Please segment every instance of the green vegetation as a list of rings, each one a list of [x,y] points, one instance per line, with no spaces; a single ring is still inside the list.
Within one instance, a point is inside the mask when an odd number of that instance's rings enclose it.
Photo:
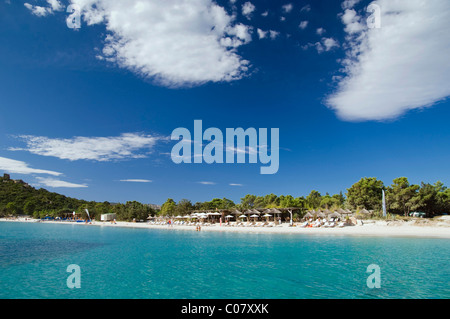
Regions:
[[[100,220],[100,214],[115,213],[118,220],[125,220],[130,221],[134,219],[139,220],[146,220],[149,214],[155,214],[156,212],[152,207],[135,201],[131,201],[124,204],[112,204],[108,202],[102,202],[88,201],[76,199],[42,189],[35,189],[24,182],[20,180],[13,180],[9,178],[9,175],[5,174],[0,180],[0,217],[8,216],[27,215],[37,218],[54,217],[65,217],[75,211],[83,218],[88,217],[84,209],[88,209],[91,217]]]
[[[394,179],[392,185],[386,187],[383,182],[373,177],[365,177],[347,189],[346,197],[342,193],[331,195],[327,194],[323,195],[314,189],[306,196],[294,197],[290,195],[279,195],[272,194],[261,196],[246,194],[237,205],[228,199],[214,199],[209,202],[198,202],[193,204],[186,198],[177,203],[172,199],[168,199],[163,205],[162,215],[182,215],[194,210],[237,209],[241,211],[255,208],[259,209],[272,208],[297,208],[296,213],[302,215],[309,210],[325,209],[334,210],[339,208],[357,211],[365,209],[373,212],[372,216],[381,216],[382,204],[382,189],[386,195],[386,205],[389,217],[401,216],[408,216],[412,212],[417,211],[424,212],[428,218],[445,213],[450,213],[450,189],[446,187],[439,181],[433,185],[421,182],[421,185],[410,185],[406,176]]]
[[[271,208],[297,208],[295,216],[302,216],[309,210],[325,209],[334,210],[341,208],[356,211],[364,209],[372,211],[374,216],[381,216],[382,190],[385,190],[387,211],[389,216],[408,216],[412,212],[417,211],[424,212],[428,218],[450,212],[450,190],[439,181],[434,184],[422,183],[418,185],[411,185],[406,177],[401,177],[394,179],[392,185],[386,186],[375,177],[363,178],[347,189],[346,197],[342,192],[333,195],[327,194],[323,195],[314,189],[306,196],[278,195],[272,194],[261,196],[246,194],[238,204],[227,198],[215,198],[210,201],[193,203],[187,199],[182,199],[178,203],[169,198],[162,206],[160,210],[156,210],[149,205],[134,201],[116,204],[75,199],[43,189],[36,189],[20,180],[13,180],[6,174],[0,180],[0,217],[6,216],[29,215],[35,218],[54,217],[65,217],[75,211],[86,219],[85,209],[89,209],[90,217],[99,220],[101,214],[115,213],[117,220],[146,220],[149,215],[175,216],[187,214],[194,210],[206,210],[237,209],[241,211],[254,208],[258,209]]]

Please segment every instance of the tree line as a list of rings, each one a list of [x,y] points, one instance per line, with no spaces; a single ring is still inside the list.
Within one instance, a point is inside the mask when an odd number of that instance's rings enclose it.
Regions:
[[[323,195],[314,189],[306,196],[278,195],[272,194],[260,196],[248,194],[241,198],[239,203],[235,203],[231,200],[226,198],[216,198],[210,201],[193,203],[187,199],[183,199],[176,203],[171,197],[162,205],[160,214],[169,216],[182,215],[197,210],[236,209],[243,212],[248,209],[285,208],[297,208],[297,211],[303,214],[310,210],[324,209],[333,210],[340,208],[356,211],[365,209],[380,215],[382,210],[382,191],[385,191],[386,210],[391,214],[409,216],[410,212],[419,211],[425,213],[428,218],[445,213],[450,213],[450,190],[441,181],[431,184],[422,182],[420,185],[410,184],[406,177],[401,177],[394,179],[391,185],[385,186],[383,182],[374,177],[364,177],[347,189],[346,196],[342,193],[331,195],[327,193]]]
[[[37,218],[69,216],[74,210],[86,219],[85,209],[89,209],[90,217],[99,220],[101,214],[114,213],[117,220],[146,220],[149,215],[173,216],[184,215],[196,210],[202,211],[224,209],[244,211],[248,209],[283,208],[292,207],[297,209],[297,213],[301,215],[310,210],[324,209],[335,210],[339,208],[348,209],[355,211],[362,209],[373,211],[379,214],[382,209],[382,190],[385,190],[387,213],[407,216],[412,212],[417,211],[424,212],[428,218],[445,213],[450,213],[450,190],[440,180],[433,184],[423,182],[419,185],[411,184],[405,176],[394,179],[391,185],[385,186],[383,182],[374,177],[364,177],[347,189],[345,196],[342,192],[332,195],[327,193],[323,195],[314,189],[306,196],[279,195],[271,194],[260,196],[248,194],[241,198],[238,204],[227,198],[215,198],[210,201],[192,203],[189,199],[182,199],[177,203],[169,197],[159,211],[149,205],[134,201],[129,201],[125,203],[116,203],[87,201],[68,197],[41,188],[37,189],[20,180],[12,180],[6,173],[0,180],[0,217],[6,216],[27,215]]]

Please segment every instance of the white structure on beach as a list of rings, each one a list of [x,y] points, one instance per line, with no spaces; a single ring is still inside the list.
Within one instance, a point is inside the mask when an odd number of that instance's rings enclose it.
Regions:
[[[102,214],[101,217],[101,221],[111,221],[115,219],[116,218],[116,214],[112,213],[108,213],[110,214]]]

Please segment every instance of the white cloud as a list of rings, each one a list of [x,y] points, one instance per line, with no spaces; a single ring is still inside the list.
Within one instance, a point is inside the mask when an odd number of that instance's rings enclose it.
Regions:
[[[45,7],[36,5],[33,5],[28,3],[24,3],[24,5],[27,9],[31,11],[32,14],[37,16],[40,17],[44,17],[50,14],[53,14],[55,10],[56,11],[62,11],[64,8],[62,4],[59,0],[48,0],[46,1],[49,6]]]
[[[266,11],[262,13],[261,16],[266,17],[267,17],[269,13],[270,12]]]
[[[144,1],[136,0],[122,1],[100,0],[70,0],[75,4],[79,5],[83,14],[83,19],[87,26],[100,23],[105,24],[107,32],[104,40],[104,48],[98,58],[105,61],[115,63],[120,67],[128,69],[145,78],[150,79],[162,85],[171,87],[201,85],[207,82],[219,82],[236,80],[248,75],[249,61],[241,58],[236,51],[236,47],[246,42],[237,36],[236,28],[243,28],[236,25],[236,16],[228,14],[225,9],[211,0],[198,0]]]
[[[119,181],[124,182],[129,182],[144,183],[151,183],[152,181],[153,180],[141,179],[124,179]]]
[[[242,14],[248,19],[252,18],[251,17],[251,14],[255,11],[256,7],[250,2],[245,2],[242,6]]]
[[[345,11],[342,19],[347,33],[346,42],[343,46],[346,50],[346,58],[342,60],[343,74],[336,91],[327,98],[326,103],[341,119],[353,121],[395,119],[409,110],[428,107],[450,96],[450,67],[448,56],[450,49],[450,38],[448,34],[450,27],[450,2],[446,0],[423,1],[419,0],[380,0],[376,2],[381,9],[381,28],[369,29],[366,24],[360,32],[352,24],[360,22],[363,17],[358,17],[351,11]]]
[[[88,187],[87,185],[83,184],[77,184],[51,178],[36,177],[38,178],[36,178],[39,182],[39,184],[41,184],[47,187],[58,188],[84,188]]]
[[[228,185],[233,186],[239,186],[239,187],[243,186],[243,184],[231,183]]]
[[[337,47],[339,47],[339,42],[336,40],[332,38],[327,38],[323,37],[320,42],[316,42],[315,44],[309,43],[301,47],[305,50],[309,48],[314,46],[316,49],[318,53],[328,52]]]
[[[311,6],[308,4],[304,6],[300,9],[300,12],[307,12],[311,11]]]
[[[47,0],[47,2],[50,6],[53,11],[63,11],[64,9],[64,7],[62,3],[58,0]]]
[[[344,13],[341,17],[341,19],[345,27],[344,31],[350,34],[357,33],[363,31],[365,27],[361,20],[363,19],[361,17],[357,15],[356,11],[352,9],[346,9]]]
[[[339,47],[339,44],[335,39],[331,38],[323,38],[322,41],[322,43],[325,49],[325,51],[329,51],[336,47]]]
[[[284,13],[288,13],[292,11],[293,7],[292,3],[288,3],[290,4],[283,5],[282,8],[282,9]]]
[[[309,22],[307,21],[301,21],[300,25],[299,23],[299,28],[303,30],[307,27]]]
[[[322,35],[327,31],[325,29],[320,27],[320,28],[317,29],[316,32],[318,35]]]
[[[44,17],[48,15],[53,13],[54,12],[50,8],[34,5],[32,5],[28,3],[24,3],[24,6],[29,10],[30,10],[33,15],[40,17]]]
[[[272,30],[269,30],[269,35],[272,40],[276,39],[279,36],[280,32]]]
[[[217,183],[205,181],[200,181],[202,182],[198,182],[199,184],[206,185],[214,185]]]
[[[356,4],[360,2],[360,0],[345,0],[344,2],[343,0],[342,7],[344,9],[352,9]]]
[[[265,38],[268,32],[266,31],[264,31],[258,28],[257,31],[259,38],[260,39],[261,39]]]
[[[26,144],[26,148],[10,148],[11,151],[27,151],[36,155],[56,157],[60,159],[67,159],[71,161],[80,160],[108,161],[117,159],[138,158],[146,157],[145,153],[136,153],[139,151],[145,150],[149,152],[161,138],[149,135],[133,133],[126,133],[116,137],[76,137],[69,139],[50,138],[46,137],[24,135],[18,137],[24,140]]]
[[[8,173],[25,174],[46,174],[56,176],[62,175],[62,173],[57,172],[48,170],[36,169],[29,167],[27,163],[20,161],[2,157],[0,157],[0,171],[4,171]]]

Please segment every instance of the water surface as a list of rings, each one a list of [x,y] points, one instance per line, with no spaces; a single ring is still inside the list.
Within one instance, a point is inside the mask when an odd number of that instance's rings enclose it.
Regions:
[[[293,234],[256,234],[147,229],[137,229],[93,226],[0,222],[0,298],[183,298],[248,299],[283,298],[287,299],[308,298],[450,298],[449,280],[450,240],[442,239],[317,236]],[[378,264],[381,270],[381,289],[371,289],[367,287],[367,267],[372,264]],[[69,264],[78,264],[81,270],[81,288],[69,289],[66,280],[70,274],[66,270]]]

